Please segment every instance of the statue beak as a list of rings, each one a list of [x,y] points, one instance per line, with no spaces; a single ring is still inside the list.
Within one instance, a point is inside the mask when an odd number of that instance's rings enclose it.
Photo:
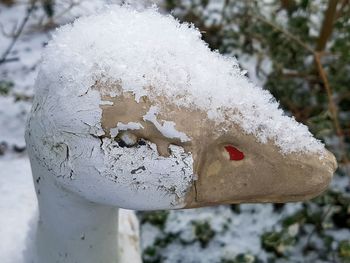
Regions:
[[[323,155],[315,154],[282,154],[272,146],[268,144],[257,150],[250,150],[246,146],[247,151],[243,159],[235,161],[226,159],[219,157],[222,150],[222,145],[213,151],[215,152],[206,156],[202,162],[202,167],[198,172],[198,179],[194,183],[192,188],[187,197],[187,208],[222,204],[253,203],[261,202],[266,203],[281,203],[308,200],[320,194],[326,190],[337,167],[336,159],[333,154],[325,149]]]

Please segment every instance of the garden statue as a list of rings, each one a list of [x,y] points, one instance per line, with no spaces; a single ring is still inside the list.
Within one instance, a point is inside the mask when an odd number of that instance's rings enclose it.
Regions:
[[[46,47],[36,83],[36,93],[26,131],[26,137],[39,206],[39,217],[35,242],[37,263],[64,262],[94,263],[139,262],[138,241],[118,241],[118,208],[145,210],[190,208],[222,204],[262,202],[282,202],[306,200],[323,192],[327,187],[337,166],[334,156],[317,140],[311,135],[306,126],[285,115],[271,94],[250,82],[235,60],[211,51],[201,39],[199,31],[189,24],[181,24],[170,16],[161,15],[154,9],[136,11],[126,7],[110,7],[108,11],[78,20],[59,29]],[[117,246],[122,247],[124,255],[118,255]]]

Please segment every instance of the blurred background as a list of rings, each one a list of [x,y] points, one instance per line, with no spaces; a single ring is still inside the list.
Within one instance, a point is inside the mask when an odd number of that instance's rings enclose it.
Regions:
[[[2,185],[10,173],[19,173],[29,179],[30,171],[23,137],[25,121],[31,106],[34,90],[34,83],[41,52],[56,27],[73,21],[77,17],[94,13],[107,3],[128,4],[140,9],[156,4],[162,13],[170,13],[181,21],[192,23],[199,29],[210,48],[228,56],[235,56],[252,81],[270,91],[280,103],[288,115],[293,115],[297,121],[301,122],[336,155],[339,167],[329,190],[319,197],[305,203],[237,205],[188,210],[172,211],[138,212],[141,225],[142,250],[144,262],[208,262],[231,263],[276,262],[350,262],[350,82],[350,0],[167,0],[145,1],[69,0],[0,0],[0,200],[0,226],[9,217],[13,225],[21,224],[21,215],[12,208],[13,204],[6,202],[10,195],[16,195],[16,188],[10,194]],[[0,243],[9,241],[1,239],[4,229],[0,229]],[[26,196],[28,189],[20,189],[21,195]],[[36,200],[25,200],[30,203]]]

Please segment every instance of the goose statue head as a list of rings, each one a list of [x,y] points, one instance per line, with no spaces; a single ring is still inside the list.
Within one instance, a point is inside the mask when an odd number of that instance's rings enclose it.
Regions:
[[[189,208],[230,203],[261,202],[283,202],[304,200],[316,196],[326,189],[336,168],[335,158],[320,142],[313,137],[306,127],[283,113],[278,104],[269,92],[253,85],[240,69],[235,59],[212,52],[202,40],[199,31],[189,24],[181,24],[170,16],[162,15],[153,9],[138,11],[125,7],[117,7],[93,16],[78,19],[71,25],[64,26],[56,32],[46,48],[36,84],[36,93],[30,118],[27,125],[26,137],[35,181],[37,188],[39,203],[49,198],[43,196],[52,194],[52,188],[59,192],[50,205],[69,195],[96,205],[141,210]],[[55,186],[46,191],[45,181]]]

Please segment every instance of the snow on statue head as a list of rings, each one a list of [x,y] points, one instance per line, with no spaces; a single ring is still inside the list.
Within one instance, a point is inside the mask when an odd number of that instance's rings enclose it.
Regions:
[[[225,57],[210,50],[202,40],[198,30],[187,24],[181,24],[170,16],[165,16],[152,9],[139,12],[123,7],[113,8],[104,13],[81,19],[58,30],[46,48],[36,84],[36,94],[26,136],[33,169],[45,169],[56,184],[92,202],[139,210],[185,208],[226,203],[253,202],[281,202],[302,200],[313,197],[325,190],[336,167],[334,156],[325,149],[323,145],[312,136],[306,127],[285,115],[269,92],[257,87],[244,76],[235,59]]]

